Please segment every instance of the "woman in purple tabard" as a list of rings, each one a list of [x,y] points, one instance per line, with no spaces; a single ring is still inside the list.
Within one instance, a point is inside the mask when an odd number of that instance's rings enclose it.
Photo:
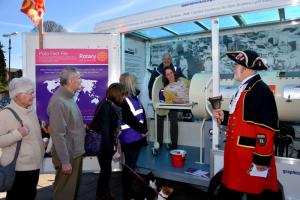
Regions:
[[[119,137],[125,159],[125,163],[123,169],[122,179],[123,185],[123,200],[129,200],[133,198],[132,193],[132,185],[133,175],[135,175],[131,171],[135,169],[140,149],[147,145],[146,138],[148,134],[145,112],[143,107],[138,97],[140,91],[136,87],[137,82],[135,76],[129,73],[125,73],[120,76],[120,82],[125,85],[125,87],[128,93],[122,104],[122,118],[121,133]]]

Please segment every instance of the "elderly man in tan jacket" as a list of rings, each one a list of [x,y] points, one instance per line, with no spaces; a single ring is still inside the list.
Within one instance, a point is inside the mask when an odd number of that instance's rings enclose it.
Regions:
[[[7,106],[14,110],[19,116],[23,122],[23,127],[15,117],[12,112],[6,109],[0,112],[0,148],[2,148],[2,154],[0,158],[0,162],[2,166],[6,166],[13,160],[17,144],[18,141],[22,140],[20,149],[16,164],[16,176],[12,188],[7,193],[6,199],[22,199],[31,200],[35,199],[37,190],[36,189],[39,177],[39,172],[44,154],[44,145],[41,134],[41,130],[35,110],[32,107],[32,103],[35,97],[34,85],[32,81],[26,78],[14,78],[9,85],[9,92],[11,99],[11,103]]]
[[[84,147],[85,129],[81,113],[74,99],[75,92],[79,90],[81,86],[81,82],[80,73],[74,67],[67,67],[61,72],[60,79],[60,85],[61,85],[51,98],[47,109],[49,117],[50,133],[53,142],[52,157],[53,164],[57,170],[54,185],[54,200],[71,200],[76,199],[82,168],[82,159],[85,152]]]

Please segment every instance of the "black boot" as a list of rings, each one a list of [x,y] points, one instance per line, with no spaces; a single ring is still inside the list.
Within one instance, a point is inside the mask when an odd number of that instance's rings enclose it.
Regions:
[[[114,200],[114,198],[110,195],[112,194],[108,193],[100,197],[97,197],[97,200]]]

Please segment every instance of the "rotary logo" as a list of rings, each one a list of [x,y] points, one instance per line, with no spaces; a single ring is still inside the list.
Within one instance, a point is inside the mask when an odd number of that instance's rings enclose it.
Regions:
[[[100,51],[97,55],[97,59],[101,62],[107,61],[108,57],[108,53],[105,51]]]

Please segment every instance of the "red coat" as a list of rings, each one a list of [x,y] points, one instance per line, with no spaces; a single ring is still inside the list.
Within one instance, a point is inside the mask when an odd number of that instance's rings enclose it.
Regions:
[[[234,113],[230,114],[228,118],[227,136],[224,154],[224,170],[222,179],[222,183],[231,189],[243,192],[257,194],[261,193],[264,189],[269,189],[274,191],[278,191],[277,179],[273,146],[273,138],[275,131],[266,127],[258,125],[259,124],[244,121],[244,105],[243,105],[247,91],[245,89],[241,94],[236,106]],[[249,175],[249,168],[252,163],[257,163],[256,161],[264,163],[267,159],[271,169],[267,178],[255,177]],[[262,135],[265,137],[265,140],[259,142],[258,138]]]

